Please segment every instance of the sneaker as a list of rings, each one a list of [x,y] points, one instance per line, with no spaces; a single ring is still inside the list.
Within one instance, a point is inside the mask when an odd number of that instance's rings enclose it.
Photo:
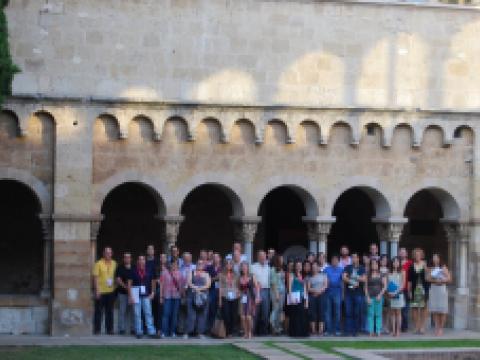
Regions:
[[[166,337],[165,334],[162,333],[160,336],[161,339],[164,339]]]
[[[199,337],[199,339],[203,339],[201,340],[206,339],[206,336],[202,334],[200,334]]]
[[[178,336],[174,333],[172,333],[171,337],[174,338],[176,338]]]
[[[189,335],[188,334],[184,334],[183,337],[183,339],[188,339],[189,337]]]

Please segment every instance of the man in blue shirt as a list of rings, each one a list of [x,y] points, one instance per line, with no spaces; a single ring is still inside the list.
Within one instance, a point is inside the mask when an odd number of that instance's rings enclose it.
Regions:
[[[358,253],[352,253],[351,257],[352,259],[352,264],[346,266],[343,273],[343,279],[345,286],[345,331],[346,335],[356,336],[361,329],[362,310],[364,294],[365,268],[360,265],[360,259]]]
[[[333,255],[331,259],[331,264],[324,271],[328,279],[328,287],[326,293],[326,298],[325,321],[326,329],[325,336],[336,334],[334,335],[340,336],[340,317],[342,294],[343,279],[342,278],[343,270],[339,263],[338,255]]]

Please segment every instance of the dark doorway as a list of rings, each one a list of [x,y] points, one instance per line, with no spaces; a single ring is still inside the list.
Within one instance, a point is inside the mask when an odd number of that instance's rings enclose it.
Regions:
[[[0,240],[0,271],[2,278],[0,285],[0,294],[36,294],[40,292],[43,279],[43,251],[44,245],[41,221],[38,216],[41,209],[38,199],[32,190],[22,183],[11,180],[0,180],[0,226],[2,233]]]
[[[185,218],[181,225],[177,243],[182,252],[187,251],[192,253],[195,260],[198,256],[201,249],[216,251],[223,255],[231,252],[234,239],[234,234],[233,225],[231,219],[233,212],[231,200],[222,189],[215,185],[206,184],[198,187],[189,193],[183,203],[181,211]]]
[[[448,256],[448,244],[444,230],[440,220],[443,216],[441,205],[432,193],[427,190],[423,190],[418,192],[411,198],[407,204],[404,216],[408,218],[408,222],[404,227],[399,246],[407,248],[410,254],[413,249],[417,247],[423,249],[427,260],[430,260],[433,253],[439,253],[443,261],[447,262]]]
[[[118,260],[122,258],[122,254],[127,251],[132,253],[132,256],[136,257],[140,254],[145,254],[146,248],[149,244],[154,244],[157,254],[161,251],[164,238],[164,224],[158,217],[159,212],[158,208],[158,204],[153,193],[145,185],[134,183],[126,183],[117,187],[110,192],[105,199],[101,210],[104,217],[99,232],[97,243],[97,258],[101,257],[104,247],[108,246],[112,247],[114,254],[114,258]]]
[[[361,189],[353,188],[344,192],[337,200],[334,207],[333,214],[336,218],[336,222],[332,226],[328,240],[328,246],[327,251],[330,256],[335,253],[339,252],[341,246],[347,245],[351,252],[356,252],[360,254],[368,252],[370,244],[374,242],[378,244],[378,236],[375,224],[371,221],[375,215],[375,207],[369,196]]]
[[[300,246],[308,249],[307,227],[302,218],[306,213],[305,207],[301,198],[291,189],[283,186],[275,189],[268,193],[261,203],[258,215],[262,217],[262,221],[259,225],[255,242],[256,250],[274,248],[278,253],[283,253],[289,248],[295,246]]]

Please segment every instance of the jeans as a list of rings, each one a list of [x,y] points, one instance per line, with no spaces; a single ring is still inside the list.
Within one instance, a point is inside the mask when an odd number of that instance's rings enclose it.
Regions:
[[[272,310],[270,316],[270,322],[272,329],[273,333],[281,333],[283,329],[282,326],[281,321],[281,317],[285,303],[285,292],[281,291],[283,292],[279,292],[279,298],[278,300],[273,297],[275,296],[272,296]]]
[[[204,335],[206,331],[208,311],[209,306],[208,301],[202,308],[197,308],[194,304],[194,295],[192,291],[188,291],[190,292],[187,299],[187,310],[186,329],[185,334],[193,334],[195,329],[199,335]]]
[[[129,298],[128,294],[118,293],[118,302],[119,306],[118,315],[118,329],[119,333],[123,333],[127,332],[127,323],[130,325],[129,330],[134,330],[134,319],[133,308],[131,304],[129,304]]]
[[[226,335],[232,335],[234,332],[236,317],[238,314],[239,304],[238,299],[232,300],[228,300],[224,297],[222,300],[222,315],[224,322],[226,331]]]
[[[101,332],[101,328],[102,318],[103,312],[105,312],[105,329],[108,334],[113,334],[113,310],[115,298],[115,292],[110,292],[112,293],[101,294],[99,299],[95,299],[94,320],[94,332],[97,334]]]
[[[326,294],[325,307],[325,320],[326,332],[332,334],[340,332],[341,300],[342,294],[340,289],[329,289]]]
[[[408,330],[408,324],[409,316],[410,304],[408,290],[404,290],[403,292],[405,301],[405,305],[401,310],[401,315],[402,319],[401,326],[401,331],[405,332],[406,331]]]
[[[153,319],[151,307],[151,301],[148,296],[141,296],[138,304],[134,304],[135,327],[135,331],[136,335],[143,335],[142,311],[145,319],[145,324],[148,335],[155,335],[155,328],[153,324]]]
[[[209,308],[208,313],[207,328],[210,329],[214,326],[213,325],[217,312],[218,308],[218,302],[219,290],[215,288],[214,284],[211,289],[209,291]]]
[[[257,314],[256,323],[257,335],[268,335],[268,329],[270,310],[270,288],[262,288],[260,292],[261,301],[257,308]]]
[[[378,301],[375,296],[368,305],[367,320],[367,329],[369,333],[374,333],[374,325],[375,327],[375,332],[380,335],[382,327],[382,317],[383,301],[383,297]]]
[[[163,336],[172,336],[176,331],[178,317],[180,305],[180,299],[175,299],[171,298],[169,299],[165,299],[163,305],[162,324],[161,328]]]
[[[347,291],[345,293],[345,333],[356,335],[361,329],[361,323],[362,317],[361,317],[363,302],[364,295],[362,293]]]

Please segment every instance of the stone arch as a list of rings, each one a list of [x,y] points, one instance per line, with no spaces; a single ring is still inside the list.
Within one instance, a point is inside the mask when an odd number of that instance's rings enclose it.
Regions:
[[[237,119],[234,123],[232,127],[231,137],[230,137],[232,144],[256,144],[256,131],[254,123],[250,119],[244,118],[240,118],[242,119]]]
[[[166,119],[163,127],[162,134],[161,138],[165,141],[171,141],[174,137],[177,143],[183,143],[187,142],[191,140],[191,136],[189,131],[189,127],[188,123],[184,117],[178,116],[171,116]]]
[[[405,209],[412,198],[417,194],[422,191],[426,191],[432,195],[439,203],[441,207],[442,211],[443,219],[450,221],[458,221],[466,216],[462,212],[458,201],[456,197],[450,192],[440,187],[434,186],[429,186],[427,187],[422,187],[412,192],[410,196],[406,198],[407,200],[405,204],[404,209]]]
[[[138,142],[150,142],[155,139],[154,132],[154,125],[152,119],[146,116],[142,115],[136,115],[129,123],[128,132],[129,136],[129,140],[132,140]]]
[[[0,131],[4,130],[9,138],[17,137],[23,135],[20,127],[20,123],[19,119],[17,115],[14,111],[7,109],[3,109],[0,111],[0,115],[2,115],[2,118],[0,118],[0,124],[1,126]]]
[[[228,186],[217,182],[204,182],[192,188],[184,197],[181,203],[180,212],[184,220],[181,224],[177,244],[181,249],[192,252],[195,256],[203,249],[213,250],[225,255],[230,251],[234,240],[234,219],[241,218],[244,214],[244,210],[242,201],[236,192]]]
[[[216,144],[224,142],[226,138],[225,135],[222,124],[217,118],[211,117],[207,117],[202,119],[196,127],[195,134],[196,140],[200,143]]]
[[[36,192],[29,185],[15,179],[0,179],[0,196],[2,200],[0,206],[0,225],[2,229],[0,260],[0,269],[4,275],[0,287],[0,294],[29,294],[36,295],[40,294],[44,284],[44,247],[44,233],[40,216],[42,211],[42,204]]]
[[[409,124],[404,122],[396,124],[393,128],[392,133],[392,139],[391,141],[392,147],[398,147],[400,143],[398,142],[399,138],[396,136],[398,136],[398,132],[408,129],[409,133],[409,146],[407,147],[411,148],[415,143],[415,133],[414,128]]]
[[[342,128],[347,128],[348,130],[348,134],[347,136],[346,134],[344,139],[342,139],[342,144],[352,144],[355,142],[354,135],[354,129],[352,125],[348,121],[340,120],[332,123],[328,129],[326,134],[325,135],[326,139],[328,139],[328,143],[332,145],[332,141],[333,137],[337,134],[334,134],[335,129]]]
[[[441,126],[437,124],[428,124],[423,127],[422,132],[422,137],[421,144],[422,146],[427,145],[425,141],[431,141],[433,140],[428,137],[432,137],[430,133],[434,132],[438,132],[440,133],[440,137],[438,140],[438,146],[435,147],[441,147],[445,145],[446,143],[446,134],[445,129]]]
[[[126,251],[130,252],[134,256],[144,253],[146,248],[149,244],[153,244],[157,249],[161,249],[164,238],[164,229],[163,216],[165,213],[165,206],[162,198],[154,188],[145,183],[132,181],[121,183],[111,189],[103,200],[101,206],[101,212],[103,217],[99,230],[97,242],[97,254],[102,254],[102,249],[106,246],[111,246],[114,251],[114,257],[121,260],[121,254]]]
[[[352,189],[356,189],[360,190],[366,194],[372,202],[375,208],[375,217],[379,219],[389,219],[392,215],[391,201],[387,200],[392,197],[383,195],[385,194],[377,189],[382,187],[374,181],[369,181],[366,179],[353,179],[343,186],[338,188],[339,190],[331,193],[331,195],[327,197],[326,210],[329,215],[333,213],[334,206],[340,196],[347,191]]]
[[[272,186],[265,186],[257,193],[262,195],[257,197],[257,206],[256,215],[259,212],[261,204],[263,200],[269,193],[278,188],[283,187],[293,191],[302,201],[304,205],[307,218],[308,216],[313,218],[319,216],[319,207],[316,198],[312,195],[313,193],[310,186],[304,186],[307,184],[302,184],[285,181],[284,183],[280,182],[274,181],[269,184]]]
[[[93,127],[93,134],[94,142],[103,140],[112,141],[118,140],[120,137],[120,129],[118,121],[119,120],[112,115],[107,113],[102,113],[95,119]]]
[[[451,137],[453,140],[463,138],[467,138],[467,142],[468,140],[472,145],[475,137],[475,132],[473,128],[471,126],[462,124],[463,125],[456,126],[453,130]]]
[[[52,209],[52,204],[50,191],[46,185],[36,177],[32,175],[30,171],[12,168],[4,168],[0,167],[0,180],[13,180],[23,184],[32,190],[41,205],[41,213],[51,213]]]
[[[151,177],[143,173],[128,170],[126,171],[119,172],[100,183],[94,185],[94,194],[92,202],[92,214],[100,214],[102,205],[108,194],[116,187],[124,183],[135,183],[140,184],[152,193],[157,202],[159,212],[158,216],[165,216],[168,212],[168,205],[170,202],[169,195],[173,193],[168,186],[157,178]]]
[[[321,142],[321,129],[319,123],[314,120],[309,119],[305,119],[299,124],[299,128],[303,131],[297,131],[297,136],[299,139],[297,143],[307,145],[319,145]]]
[[[275,118],[267,121],[265,127],[264,140],[265,144],[279,145],[283,145],[289,143],[289,137],[287,123],[281,119]]]

